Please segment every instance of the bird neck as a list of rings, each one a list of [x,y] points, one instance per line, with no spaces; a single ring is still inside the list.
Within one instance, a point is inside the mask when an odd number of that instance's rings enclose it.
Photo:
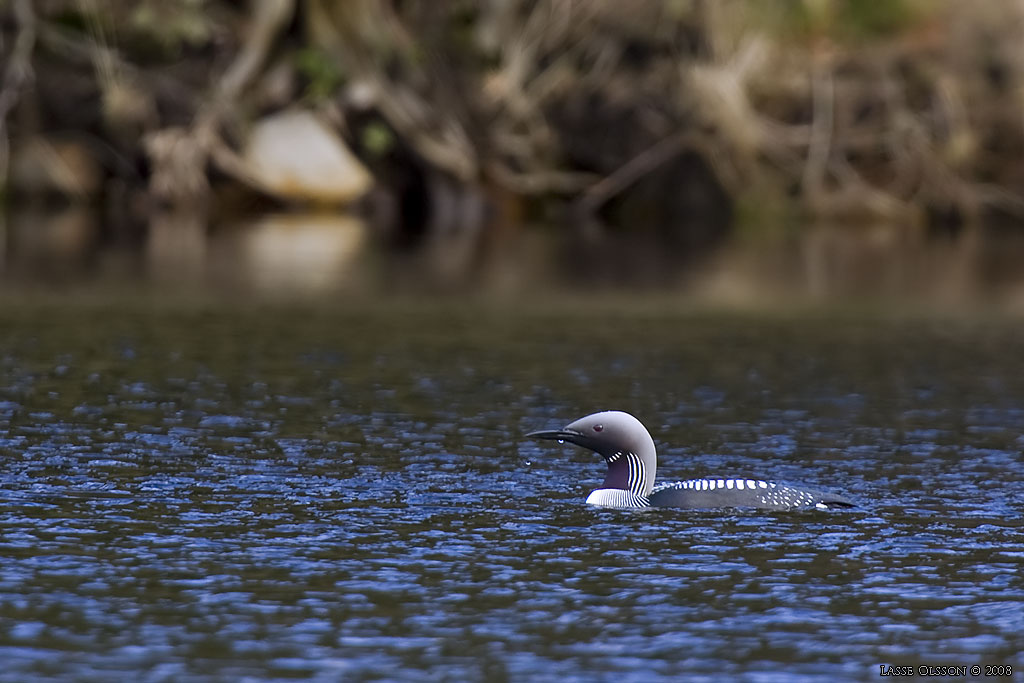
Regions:
[[[647,496],[652,492],[655,475],[656,465],[653,458],[646,458],[631,452],[620,452],[606,458],[608,468],[602,488],[607,489],[621,489],[638,496]]]

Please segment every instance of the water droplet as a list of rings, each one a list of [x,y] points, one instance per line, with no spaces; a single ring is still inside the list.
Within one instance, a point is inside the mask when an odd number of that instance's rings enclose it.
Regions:
[[[525,466],[529,467],[530,466],[532,465],[532,462],[529,460],[525,460]]]
[[[564,440],[560,439],[558,439],[557,442],[559,444],[564,444],[565,442]]]

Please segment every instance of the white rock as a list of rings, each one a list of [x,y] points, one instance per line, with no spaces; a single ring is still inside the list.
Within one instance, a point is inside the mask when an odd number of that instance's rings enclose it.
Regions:
[[[247,141],[243,155],[247,172],[268,192],[285,199],[322,203],[343,204],[353,201],[368,190],[372,182],[370,174],[333,130],[308,111],[297,110],[283,112],[264,118],[255,124]]]

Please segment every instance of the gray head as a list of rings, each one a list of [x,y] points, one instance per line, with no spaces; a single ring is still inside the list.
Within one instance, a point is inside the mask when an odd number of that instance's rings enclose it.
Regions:
[[[636,456],[643,468],[639,474],[642,481],[640,495],[649,495],[655,480],[657,461],[655,445],[648,431],[638,419],[627,413],[619,411],[604,411],[583,417],[560,429],[536,431],[527,435],[535,438],[567,441],[594,451],[604,458],[609,467],[603,488],[614,488],[629,489],[630,474],[627,468],[627,453]]]

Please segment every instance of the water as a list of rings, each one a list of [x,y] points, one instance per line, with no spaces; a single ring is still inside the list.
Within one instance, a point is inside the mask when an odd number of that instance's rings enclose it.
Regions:
[[[1024,666],[1024,457],[1024,325],[1015,322],[873,320],[572,311],[530,314],[515,310],[394,305],[381,312],[247,307],[122,307],[49,303],[0,312],[0,680],[531,680],[860,681],[878,678],[878,665],[1011,664],[1018,679]],[[855,511],[617,511],[588,508],[582,502],[604,473],[599,458],[570,445],[525,441],[521,435],[606,408],[629,409],[650,426],[660,450],[659,480],[718,474],[777,479],[845,493],[863,504]]]

